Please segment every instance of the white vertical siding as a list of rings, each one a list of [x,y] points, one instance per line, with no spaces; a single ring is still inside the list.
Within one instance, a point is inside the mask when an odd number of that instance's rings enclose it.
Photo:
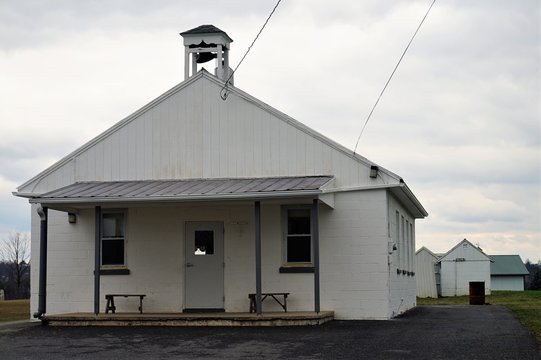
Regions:
[[[438,297],[436,281],[435,268],[437,258],[425,249],[423,248],[415,255],[416,264],[415,271],[417,287],[417,296],[423,298],[429,297],[434,298]]]
[[[495,290],[518,291],[524,291],[524,276],[517,275],[519,276],[491,276],[491,290]]]
[[[396,181],[380,173],[385,179],[369,179],[368,167],[316,137],[264,108],[233,93],[223,102],[219,96],[219,86],[205,77],[201,78],[172,94],[124,124],[105,134],[100,141],[92,143],[73,155],[73,160],[51,172],[41,180],[37,179],[18,190],[22,192],[45,192],[67,185],[75,181],[111,181],[115,180],[213,178],[312,175],[330,174],[336,177],[336,186],[361,186]]]
[[[440,259],[441,263],[441,288],[442,296],[460,296],[469,294],[469,282],[476,281],[483,281],[485,284],[485,294],[489,295],[491,287],[490,268],[490,259],[478,249],[467,242],[463,241]]]

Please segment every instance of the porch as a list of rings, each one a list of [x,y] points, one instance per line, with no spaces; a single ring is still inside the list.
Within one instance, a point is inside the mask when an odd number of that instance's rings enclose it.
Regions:
[[[125,315],[100,314],[101,294],[149,294],[147,313],[128,322],[156,325],[166,322],[186,324],[199,316],[174,313],[179,310],[219,310],[228,312],[220,323],[234,325],[256,323],[292,325],[302,319],[301,326],[321,322],[322,317],[288,315],[277,317],[269,313],[262,315],[263,288],[270,292],[293,292],[290,310],[303,311],[313,308],[316,315],[320,312],[319,274],[319,203],[333,200],[321,189],[334,179],[330,176],[283,178],[104,182],[76,183],[30,200],[41,206],[40,240],[39,303],[35,316],[49,322],[61,321],[100,322],[123,322]],[[50,286],[52,313],[70,315],[59,320],[57,316],[48,316],[46,310],[47,257],[66,268],[56,270],[55,277],[64,279]],[[246,295],[254,293],[254,309],[258,315],[236,316],[245,310]],[[285,236],[285,220],[300,223],[293,236]],[[51,235],[55,239],[54,248],[47,249],[48,217],[54,225]],[[297,248],[286,246],[289,238],[296,240]],[[94,313],[87,313],[93,293]],[[212,322],[218,317],[214,313],[208,321]],[[59,215],[68,212],[68,220]],[[284,249],[291,251],[288,258]],[[49,215],[47,209],[56,210]],[[94,265],[91,271],[92,256]],[[271,312],[278,309],[270,307]]]
[[[334,311],[328,311],[313,312],[307,311],[296,311],[294,312],[266,312],[259,315],[254,313],[242,312],[202,313],[118,313],[114,314],[74,313],[51,315],[44,315],[41,320],[45,324],[51,326],[73,326],[77,327],[88,326],[180,326],[184,327],[191,326],[216,327],[235,326],[239,327],[248,326],[306,326],[321,325],[334,319]]]

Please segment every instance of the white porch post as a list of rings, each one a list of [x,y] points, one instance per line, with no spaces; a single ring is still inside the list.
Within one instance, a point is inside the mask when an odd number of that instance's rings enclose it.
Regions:
[[[319,267],[319,199],[314,199],[312,204],[311,213],[312,239],[314,262],[314,311],[319,314],[320,311],[320,290]]]
[[[261,275],[261,216],[260,201],[255,201],[255,245],[256,279],[256,314],[261,315],[262,311],[261,300],[262,296]]]
[[[220,44],[218,45],[217,58],[217,77],[222,80],[224,79],[223,63],[222,54],[223,54],[222,45]]]
[[[185,53],[184,60],[185,64],[184,71],[184,80],[188,79],[189,77],[190,59],[189,47],[185,47]]]
[[[196,75],[197,71],[197,63],[196,54],[194,53],[193,52],[191,56],[192,60],[192,76]]]
[[[99,314],[100,300],[100,280],[101,250],[101,228],[102,222],[101,207],[96,205],[95,210],[95,258],[94,281],[94,312],[96,315]]]

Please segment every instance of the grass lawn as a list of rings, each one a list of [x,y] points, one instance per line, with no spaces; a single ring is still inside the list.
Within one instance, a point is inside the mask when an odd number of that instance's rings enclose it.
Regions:
[[[492,291],[492,294],[486,296],[486,303],[493,304],[502,305],[510,309],[518,318],[535,336],[539,344],[541,344],[541,291],[525,291],[521,292],[507,291]],[[458,297],[447,297],[435,299],[431,298],[417,298],[417,305],[442,305],[465,304],[469,304],[469,296],[460,296]]]
[[[28,299],[23,300],[10,300],[0,301],[0,322],[7,321],[12,321],[30,319],[30,303]]]

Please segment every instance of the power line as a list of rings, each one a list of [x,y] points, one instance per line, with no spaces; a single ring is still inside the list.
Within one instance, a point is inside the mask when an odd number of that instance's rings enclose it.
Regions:
[[[421,21],[402,54],[391,74],[381,92],[370,112],[363,126],[360,134],[358,138],[353,152],[355,153],[359,143],[361,137],[372,115],[382,96],[400,64],[411,44],[415,37],[425,20],[434,4],[437,0],[433,0],[427,11]]]
[[[234,74],[242,63],[249,52],[266,26],[270,19],[281,2],[283,0],[278,0],[268,17],[264,23],[261,28],[244,55],[241,59],[240,61],[230,75],[221,90],[220,93],[221,98],[225,101],[227,99],[228,93],[228,88],[229,82],[233,76]]]

